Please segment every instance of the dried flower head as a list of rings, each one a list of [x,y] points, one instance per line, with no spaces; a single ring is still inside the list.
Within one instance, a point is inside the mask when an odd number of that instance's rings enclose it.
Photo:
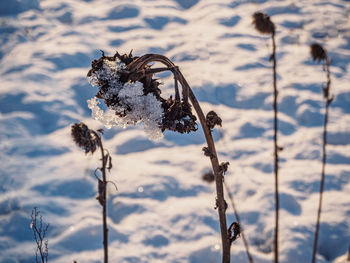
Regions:
[[[217,125],[221,127],[222,127],[222,121],[220,117],[213,111],[210,111],[206,116],[206,124],[210,130],[211,129],[212,129]]]
[[[327,53],[326,49],[323,48],[320,44],[314,43],[310,46],[310,49],[311,55],[314,61],[318,61],[318,62],[326,59],[327,57]]]
[[[207,173],[203,174],[202,179],[202,180],[207,182],[210,183],[214,182],[215,178],[215,177],[212,171],[208,171]]]
[[[189,103],[185,103],[182,99],[181,101],[175,100],[171,97],[162,104],[165,112],[162,122],[160,126],[161,126],[162,131],[168,130],[175,131],[181,133],[188,133],[192,131],[197,131],[196,117],[192,113],[191,106]]]
[[[85,150],[85,153],[90,153],[88,152],[94,153],[97,147],[99,147],[99,138],[83,123],[77,123],[71,126],[71,134],[75,143],[80,147]]]
[[[259,12],[257,12],[253,14],[253,23],[255,27],[255,29],[261,33],[266,34],[273,34],[275,31],[275,27],[274,23],[270,20],[270,18],[267,14]]]
[[[98,92],[94,98],[88,100],[88,105],[92,112],[93,118],[101,121],[108,128],[115,126],[125,127],[128,125],[135,125],[142,122],[146,132],[151,139],[158,139],[162,137],[162,133],[166,130],[176,131],[182,133],[187,133],[197,130],[196,118],[192,113],[191,106],[187,101],[178,99],[173,100],[171,96],[168,100],[161,97],[161,90],[157,87],[161,84],[157,79],[153,78],[154,73],[145,74],[145,72],[151,70],[151,66],[147,64],[140,70],[138,67],[138,57],[133,57],[132,53],[121,55],[117,52],[114,56],[106,56],[102,52],[102,56],[97,60],[92,61],[91,68],[87,75],[91,85],[99,88]],[[99,106],[100,102],[96,99],[102,99],[107,107],[107,111],[103,111]]]

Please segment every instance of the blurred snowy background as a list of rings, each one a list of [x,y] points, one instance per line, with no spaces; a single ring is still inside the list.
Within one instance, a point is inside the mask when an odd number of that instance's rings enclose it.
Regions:
[[[35,246],[30,226],[30,212],[36,205],[49,223],[49,261],[58,263],[76,260],[80,263],[102,262],[101,209],[95,198],[97,188],[93,173],[98,164],[98,156],[87,156],[72,143],[69,125],[82,120],[92,128],[101,128],[101,124],[91,119],[86,102],[98,92],[88,84],[86,77],[91,61],[100,57],[100,48],[110,55],[117,51],[127,54],[132,48],[135,55],[153,52],[166,55],[178,65],[198,97],[205,112],[215,110],[223,120],[223,127],[214,132],[220,161],[229,161],[231,165],[225,179],[234,196],[255,262],[271,262],[274,223],[272,78],[269,57],[271,50],[270,39],[255,32],[250,17],[256,11],[267,12],[277,26],[277,45],[280,122],[280,143],[283,148],[280,165],[281,201],[280,246],[281,262],[310,262],[316,217],[321,166],[321,152],[324,106],[321,85],[326,79],[321,65],[311,61],[308,46],[315,41],[326,47],[332,60],[332,92],[336,97],[330,108],[329,139],[323,211],[317,262],[345,262],[350,241],[350,3],[344,0],[255,0],[136,0],[132,1],[120,0],[0,0],[0,261],[1,263],[35,262]],[[106,129],[104,144],[113,157],[114,166],[109,178],[117,183],[119,191],[111,191],[109,204],[110,262],[173,262],[219,262],[221,250],[217,211],[213,209],[215,202],[214,186],[201,181],[201,176],[210,169],[209,160],[203,156],[204,139],[201,130],[188,136],[166,132],[164,139],[156,143],[148,140],[142,127]],[[247,262],[242,239],[232,245],[232,262]],[[163,93],[171,94],[173,82],[170,75],[163,74]],[[229,223],[235,220],[231,207],[226,215]]]

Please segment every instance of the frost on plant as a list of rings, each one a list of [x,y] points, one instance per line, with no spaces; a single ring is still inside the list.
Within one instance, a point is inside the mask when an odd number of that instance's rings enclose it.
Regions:
[[[105,56],[102,52],[102,56],[97,60],[92,61],[92,67],[88,73],[88,79],[90,84],[99,88],[98,92],[94,98],[88,100],[88,106],[92,111],[92,118],[100,121],[108,128],[115,126],[125,127],[129,125],[134,125],[142,123],[147,134],[151,139],[155,140],[159,139],[163,136],[162,132],[167,129],[182,133],[196,130],[196,117],[192,114],[190,105],[182,100],[173,100],[171,96],[167,101],[160,96],[161,92],[158,86],[160,84],[157,80],[152,78],[153,74],[143,75],[138,75],[133,72],[132,64],[139,57],[132,57],[131,53],[127,55],[120,56],[118,52],[112,57]],[[107,107],[106,111],[102,110],[99,105],[101,99]],[[146,65],[143,70],[151,69],[151,66]]]

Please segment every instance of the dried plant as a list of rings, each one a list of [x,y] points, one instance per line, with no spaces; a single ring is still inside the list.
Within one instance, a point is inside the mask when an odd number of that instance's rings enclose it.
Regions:
[[[267,14],[259,12],[257,12],[253,14],[253,23],[255,27],[256,30],[263,34],[274,34],[275,32],[275,27],[274,23],[270,20],[270,18]]]
[[[104,149],[102,142],[101,133],[102,135],[104,130],[100,129],[96,131],[88,128],[84,123],[77,123],[71,126],[71,134],[75,143],[80,147],[85,150],[86,155],[89,151],[92,155],[98,147],[101,151],[101,157],[102,167],[97,168],[94,174],[98,182],[98,195],[96,198],[102,207],[103,235],[104,259],[104,263],[108,263],[108,238],[107,215],[107,209],[106,205],[107,201],[107,194],[106,192],[108,183],[111,183],[115,185],[112,181],[107,181],[106,174],[106,170],[110,171],[112,167],[112,159],[108,151]],[[97,171],[100,171],[102,174],[102,179],[97,175]]]
[[[321,177],[319,201],[318,209],[316,226],[314,240],[312,258],[312,262],[315,263],[316,261],[317,246],[320,224],[320,220],[321,216],[323,195],[325,179],[326,155],[327,135],[327,131],[328,117],[329,107],[334,98],[334,97],[330,95],[330,87],[331,83],[330,72],[330,61],[328,57],[327,52],[321,45],[316,43],[312,44],[310,49],[313,60],[319,62],[324,60],[324,70],[326,71],[327,79],[327,83],[323,87],[323,96],[325,100],[325,115],[324,122],[323,139],[323,143],[322,152],[323,150],[322,159],[322,166]]]
[[[219,116],[205,118],[201,108],[189,85],[177,66],[164,56],[156,54],[148,54],[138,57],[134,57],[130,54],[121,55],[117,52],[114,56],[105,56],[103,52],[99,59],[92,62],[92,67],[88,74],[89,81],[93,86],[97,86],[99,90],[96,96],[87,102],[92,112],[93,118],[101,121],[106,127],[134,125],[142,122],[146,132],[152,140],[161,138],[163,131],[168,130],[184,133],[188,133],[197,130],[196,116],[192,114],[192,106],[196,112],[203,129],[207,143],[206,152],[210,158],[216,183],[217,202],[221,234],[223,255],[222,263],[230,263],[230,248],[231,244],[226,221],[226,211],[227,205],[224,199],[223,180],[223,167],[219,165],[211,130],[216,125],[222,124]],[[162,98],[158,80],[153,75],[164,71],[171,71],[174,77],[174,86],[175,92],[174,97]],[[107,106],[107,111],[103,111],[99,108],[97,99],[102,99]],[[161,63],[165,67],[153,68],[155,62]],[[179,84],[181,85],[182,91],[180,96]]]
[[[36,243],[36,263],[40,263],[39,262],[43,263],[48,262],[48,246],[47,233],[49,226],[49,224],[44,224],[43,222],[42,215],[40,215],[40,211],[35,207],[32,211],[31,218],[31,222],[30,226],[33,231],[34,239]]]
[[[267,34],[271,35],[272,43],[272,53],[269,60],[273,62],[273,90],[274,98],[273,102],[274,114],[274,162],[275,184],[275,224],[274,247],[274,262],[277,263],[278,261],[278,252],[279,220],[279,201],[278,178],[278,167],[279,159],[278,152],[283,148],[278,146],[278,118],[277,97],[278,93],[277,88],[277,76],[276,69],[277,65],[276,56],[276,51],[275,34],[276,28],[274,24],[268,15],[260,12],[253,13],[253,23],[255,26],[256,30],[263,34]]]
[[[310,52],[312,57],[314,61],[320,62],[320,61],[328,59],[327,58],[327,54],[325,49],[320,45],[316,43],[313,43],[310,47]]]

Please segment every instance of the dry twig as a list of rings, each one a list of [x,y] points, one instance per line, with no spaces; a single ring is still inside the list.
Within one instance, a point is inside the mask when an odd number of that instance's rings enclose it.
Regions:
[[[322,165],[321,178],[319,200],[316,226],[314,240],[312,258],[312,263],[316,262],[317,247],[320,224],[320,220],[321,216],[323,195],[325,180],[326,154],[327,136],[327,131],[328,117],[329,107],[334,98],[330,93],[330,87],[331,83],[330,74],[330,61],[328,57],[327,52],[321,45],[315,43],[311,45],[311,55],[314,61],[320,61],[324,60],[324,67],[326,72],[327,78],[327,82],[323,89],[323,96],[325,100],[325,112],[323,136],[322,157]]]
[[[35,239],[36,245],[36,263],[47,263],[48,261],[48,248],[47,231],[49,227],[49,224],[45,225],[43,222],[42,215],[40,215],[40,211],[35,207],[32,211],[31,218],[31,222],[30,226],[33,231],[34,241]],[[39,255],[40,257],[40,262],[39,259]]]

